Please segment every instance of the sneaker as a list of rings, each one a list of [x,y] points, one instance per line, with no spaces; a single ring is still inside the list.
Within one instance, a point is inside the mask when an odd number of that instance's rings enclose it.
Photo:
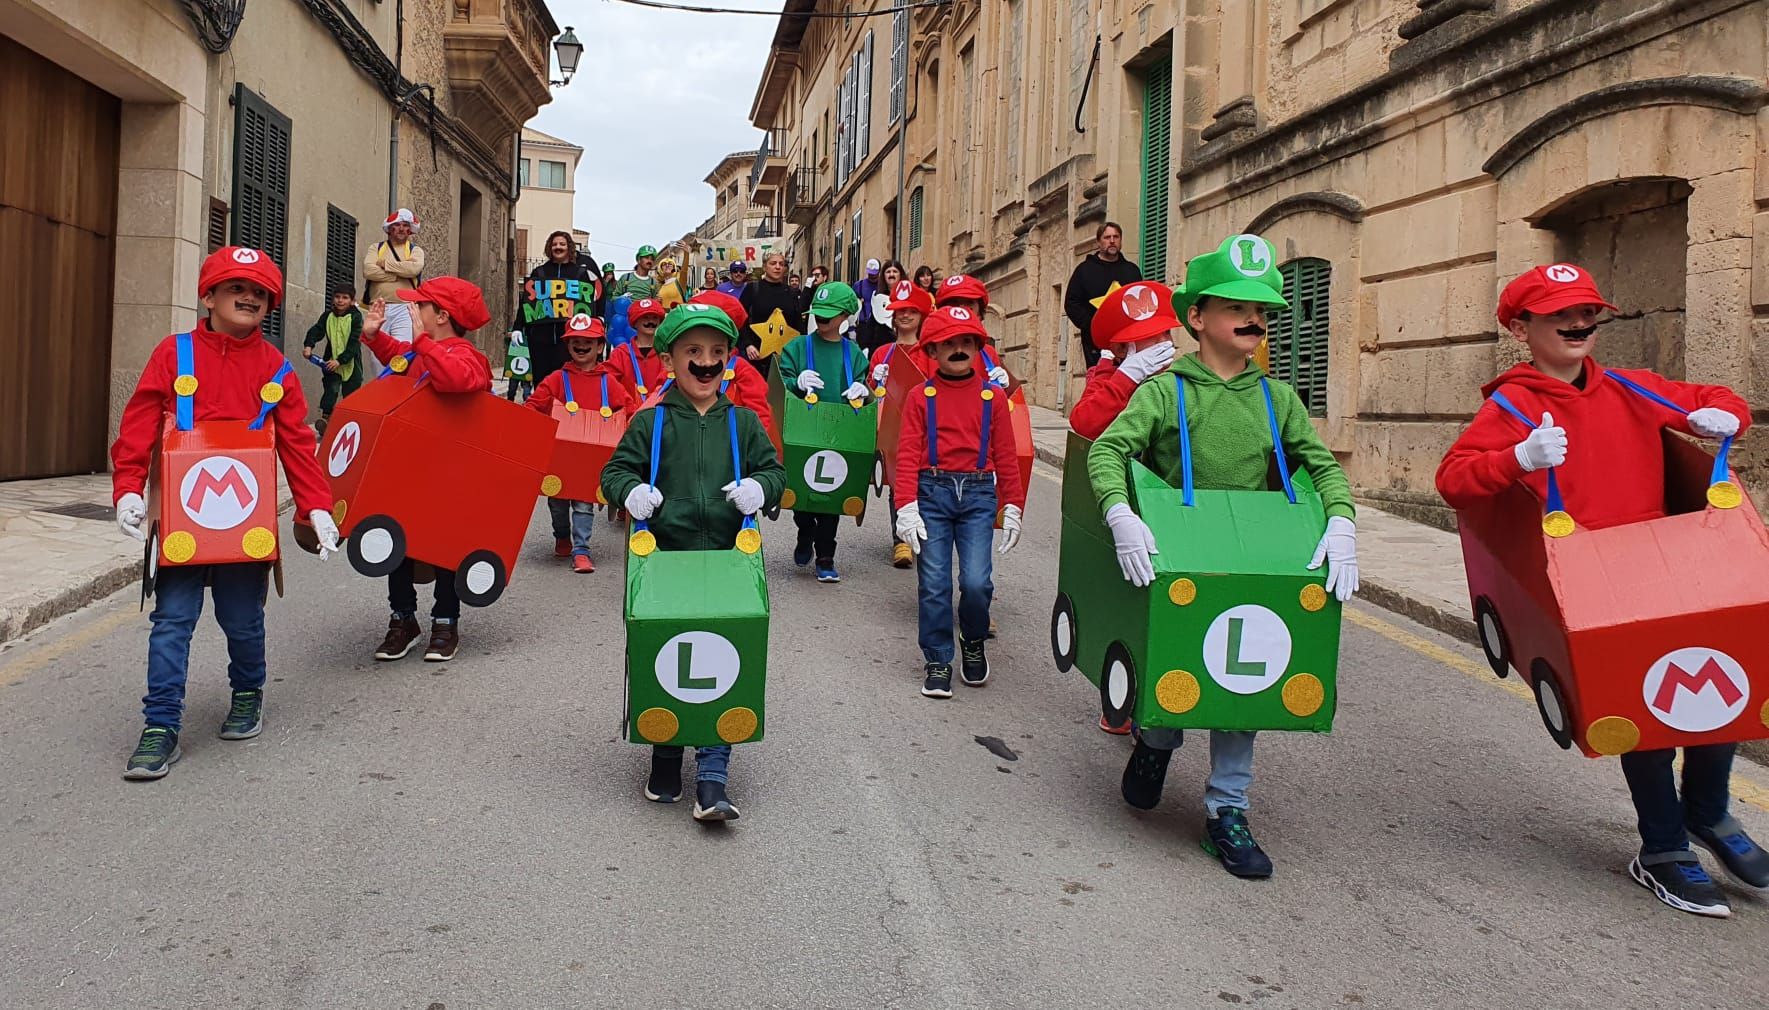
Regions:
[[[652,765],[650,775],[644,788],[645,798],[651,802],[664,803],[676,803],[680,797],[682,789],[682,752],[671,754],[654,749],[652,755]]]
[[[574,555],[572,562],[573,571],[578,574],[589,574],[595,571],[594,565],[589,556],[581,554]]]
[[[165,776],[169,770],[169,766],[181,758],[181,751],[178,745],[178,733],[168,728],[150,725],[143,730],[136,749],[128,761],[123,777],[128,780],[154,780]]]
[[[1127,803],[1137,809],[1153,810],[1160,801],[1172,750],[1153,747],[1138,739],[1123,773],[1121,781],[1121,794]]]
[[[381,661],[389,661],[401,659],[409,653],[421,636],[421,628],[415,617],[404,617],[396,615],[391,618],[386,636],[373,655],[375,659]]]
[[[983,641],[967,641],[960,637],[961,679],[967,686],[976,687],[983,686],[988,680],[991,672]]]
[[[1207,837],[1203,844],[1205,850],[1219,859],[1225,869],[1234,876],[1246,879],[1261,879],[1270,877],[1274,869],[1271,860],[1256,842],[1247,823],[1245,811],[1237,808],[1225,807],[1220,809],[1216,817],[1207,818],[1205,826]]]
[[[424,657],[426,662],[445,662],[454,659],[459,643],[458,626],[454,623],[443,623],[439,621],[433,621],[429,640]]]
[[[1112,727],[1103,713],[1100,717],[1098,725],[1099,729],[1108,734],[1120,736],[1125,736],[1130,734],[1131,730],[1131,724],[1128,720],[1121,726],[1115,728]]]
[[[895,569],[908,569],[914,567],[914,554],[908,544],[901,542],[896,542],[892,550],[892,564]]]
[[[569,537],[555,537],[554,556],[558,558],[568,558],[572,556],[572,545]]]
[[[952,697],[952,669],[950,664],[942,663],[928,663],[925,667],[924,683],[920,693],[925,697],[940,699],[948,699]]]
[[[841,576],[834,566],[832,559],[816,559],[815,569],[817,581],[821,583],[837,583],[841,582]]]
[[[692,813],[694,820],[705,822],[718,822],[735,820],[740,817],[739,810],[727,799],[725,783],[704,780],[697,783],[697,797]]]
[[[810,564],[813,559],[814,548],[809,542],[801,541],[794,547],[793,560],[795,565],[802,568]]]
[[[1729,815],[1711,827],[1688,826],[1688,832],[1693,842],[1707,849],[1719,859],[1732,877],[1751,888],[1769,889],[1769,854],[1752,840],[1738,821]]]
[[[245,740],[259,735],[262,729],[263,690],[233,691],[230,711],[218,735],[224,740]]]
[[[1692,851],[1684,850],[1680,852],[1633,858],[1628,867],[1629,876],[1636,882],[1652,891],[1661,902],[1675,909],[1697,915],[1721,918],[1730,917],[1731,910],[1719,889],[1705,871]],[[1644,859],[1656,860],[1651,864],[1644,863]]]

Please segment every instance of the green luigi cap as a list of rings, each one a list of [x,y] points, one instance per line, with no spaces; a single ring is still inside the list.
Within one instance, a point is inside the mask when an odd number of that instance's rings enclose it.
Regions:
[[[1269,242],[1257,235],[1239,234],[1224,240],[1215,251],[1195,257],[1188,262],[1184,286],[1174,290],[1173,303],[1175,311],[1190,333],[1189,308],[1205,296],[1287,308],[1289,303],[1282,296],[1283,279],[1277,265],[1275,251]]]
[[[859,310],[859,299],[851,286],[842,282],[828,282],[818,287],[809,310],[810,314],[819,319],[831,319],[843,314],[856,315]]]
[[[660,353],[666,353],[678,337],[691,330],[704,327],[718,331],[734,346],[738,339],[736,326],[729,316],[711,305],[685,303],[675,307],[664,318],[654,336],[654,349]]]
[[[655,258],[658,255],[655,247],[648,245],[643,245],[636,251],[636,258],[641,259],[647,257],[651,257]]]

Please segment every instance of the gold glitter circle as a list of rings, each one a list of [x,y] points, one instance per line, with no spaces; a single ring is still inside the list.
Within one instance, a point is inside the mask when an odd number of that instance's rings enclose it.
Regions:
[[[874,386],[874,396],[881,399],[886,396],[887,391],[886,387],[882,385]]]
[[[1552,538],[1563,538],[1573,533],[1576,528],[1576,524],[1570,515],[1563,511],[1556,510],[1545,515],[1542,522],[1542,527],[1545,534]]]
[[[991,401],[994,397],[994,390],[991,388],[984,388],[981,393],[981,398],[985,401]]]
[[[577,413],[580,409],[577,401],[575,399],[565,402],[565,408],[568,413],[573,414]]]
[[[542,495],[548,497],[553,497],[559,494],[562,488],[562,480],[558,475],[548,474],[543,477],[540,487]]]
[[[735,377],[735,369],[727,368],[722,374],[722,380],[727,381],[732,381]]]
[[[192,396],[199,385],[195,376],[191,374],[181,374],[175,380],[173,386],[175,392],[181,396]]]
[[[737,744],[750,739],[755,733],[759,724],[758,716],[751,708],[739,706],[728,710],[719,717],[716,724],[717,731],[721,739],[730,744]]]
[[[1760,720],[1766,728],[1769,728],[1769,701],[1765,701],[1760,711],[1759,716]]]
[[[640,557],[647,557],[656,550],[657,545],[655,535],[650,530],[640,530],[633,533],[629,539],[629,548],[632,553]]]
[[[1179,578],[1169,585],[1168,595],[1170,600],[1175,606],[1186,606],[1195,601],[1197,594],[1197,588],[1195,582],[1188,578]]]
[[[1630,752],[1638,746],[1640,741],[1640,732],[1636,724],[1630,719],[1618,716],[1605,716],[1592,722],[1586,732],[1586,739],[1591,749],[1602,755],[1615,756]]]
[[[342,529],[345,517],[348,512],[348,502],[344,499],[338,499],[332,508],[331,513],[334,523]]]
[[[608,505],[604,490],[602,486],[598,484],[596,489],[595,500],[597,504]]]
[[[636,727],[640,735],[648,741],[659,744],[666,743],[674,738],[679,730],[679,721],[676,715],[670,710],[658,707],[654,707],[641,712],[636,721]]]
[[[612,408],[606,405],[605,405],[598,409],[600,414],[603,418],[608,418],[612,416],[613,412]]]
[[[818,394],[812,392],[807,394],[805,399],[808,404],[816,404],[819,400]]]
[[[1741,488],[1735,483],[1729,480],[1724,480],[1713,483],[1707,490],[1707,501],[1717,509],[1732,509],[1737,507],[1742,503],[1743,495]]]
[[[176,531],[165,537],[161,544],[162,553],[167,561],[174,564],[181,564],[191,561],[196,551],[196,542],[191,533],[184,531]]]
[[[241,544],[243,552],[249,557],[256,559],[262,559],[268,557],[276,547],[276,535],[264,527],[253,527],[242,536]]]
[[[410,364],[410,360],[403,355],[398,355],[390,361],[388,366],[394,373],[398,374],[406,372]]]
[[[268,382],[261,387],[260,396],[262,402],[269,404],[279,403],[285,395],[284,387],[278,382]]]
[[[1309,583],[1302,588],[1299,595],[1300,606],[1307,612],[1317,612],[1324,608],[1327,602],[1327,595],[1323,586],[1319,584]]]
[[[1288,679],[1281,690],[1281,697],[1284,708],[1297,717],[1307,717],[1316,713],[1324,702],[1324,686],[1320,679],[1310,673],[1298,673]]]
[[[860,497],[852,496],[844,500],[842,507],[843,514],[851,517],[858,516],[863,512],[864,506],[863,500]]]
[[[1201,695],[1201,689],[1197,678],[1191,673],[1181,670],[1172,670],[1164,674],[1157,683],[1155,692],[1157,703],[1166,711],[1176,714],[1183,714],[1193,709],[1199,702]]]
[[[781,503],[781,508],[793,508],[796,503],[796,494],[793,489],[787,488],[782,492]]]
[[[746,554],[755,554],[761,547],[763,541],[758,529],[751,528],[745,528],[740,530],[735,539],[735,548]]]
[[[928,398],[932,398],[936,396],[936,392],[935,388],[931,386],[924,386],[924,395]]]

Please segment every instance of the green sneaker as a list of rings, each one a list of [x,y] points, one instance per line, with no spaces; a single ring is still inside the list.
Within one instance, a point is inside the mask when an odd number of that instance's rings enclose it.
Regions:
[[[224,722],[219,735],[222,740],[243,740],[255,737],[262,732],[263,690],[233,691],[230,713]]]
[[[136,749],[128,762],[123,777],[129,780],[151,780],[163,777],[168,773],[169,767],[181,757],[177,732],[165,727],[149,725],[143,730]]]

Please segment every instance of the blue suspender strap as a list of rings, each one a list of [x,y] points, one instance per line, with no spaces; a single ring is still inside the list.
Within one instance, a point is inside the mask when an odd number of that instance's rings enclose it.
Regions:
[[[986,382],[981,394],[982,402],[982,412],[980,428],[981,434],[976,470],[981,471],[988,469],[988,460],[994,391],[993,384]]]
[[[630,341],[622,345],[628,355],[634,374],[635,386],[641,397],[648,393],[639,358]]]
[[[662,430],[665,420],[663,407],[660,405],[653,409],[651,448],[647,483],[655,489],[658,474],[661,446]],[[635,552],[642,556],[650,554],[656,547],[653,540],[650,546],[642,549],[636,547],[642,540],[637,534],[649,530],[647,521],[634,517],[633,522],[634,535],[628,541],[635,546]]]
[[[934,380],[929,379],[924,386],[924,397],[926,401],[926,426],[928,468],[939,470],[937,450],[937,413],[936,406],[937,398]]]
[[[1185,385],[1183,376],[1175,371],[1178,428],[1182,468],[1182,501],[1185,506],[1190,507],[1194,505],[1194,489],[1192,459],[1187,411],[1185,397]]]
[[[1607,377],[1611,378],[1636,394],[1674,411],[1681,416],[1686,416],[1688,412],[1680,406],[1654,391],[1647,388],[1619,373],[1614,371],[1605,372]]]
[[[842,340],[841,349],[843,362],[844,392],[854,385],[853,370],[853,358],[854,350],[848,337],[844,336]],[[859,414],[860,406],[853,406],[854,413]]]
[[[1685,418],[1689,412],[1674,402],[1617,372],[1610,371],[1605,374],[1636,394],[1661,405]],[[1730,480],[1728,460],[1730,451],[1736,436],[1726,436],[1721,441],[1715,456],[1714,464],[1710,477],[1710,487]],[[1715,497],[1710,494],[1710,501]]]
[[[608,378],[605,372],[600,377],[600,393],[601,397],[600,410],[606,410],[610,407],[610,403],[608,395]]]
[[[1296,504],[1297,500],[1287,463],[1287,457],[1282,444],[1280,430],[1276,417],[1269,383],[1263,376],[1260,381],[1267,411],[1274,453],[1286,496],[1290,504]]]
[[[561,367],[562,386],[565,402],[565,406],[568,413],[576,413],[580,406],[576,402],[568,371]]]
[[[178,374],[174,381],[175,401],[175,419],[178,430],[190,431],[194,424],[194,402],[193,395],[196,383],[194,372],[194,360],[192,333],[186,332],[175,335],[176,362]],[[181,387],[189,392],[181,391]]]
[[[260,430],[264,425],[269,415],[282,400],[284,383],[293,370],[291,363],[285,360],[261,393],[261,406],[257,417],[249,426],[249,430]]]
[[[407,364],[407,368],[403,368],[395,369],[390,362],[379,374],[378,378],[384,378],[393,374],[400,374],[406,371],[409,367],[409,363],[415,359],[416,350],[410,350],[397,357],[402,358]]]
[[[737,419],[737,409],[733,404],[726,408],[728,420],[728,430],[734,473],[734,481],[739,483],[744,479],[741,464],[741,455],[739,447]],[[747,545],[740,531],[736,547],[746,553],[753,553],[755,549],[759,549],[759,533]],[[741,528],[747,530],[758,530],[758,525],[754,515],[744,515]]]
[[[1547,500],[1545,504],[1545,513],[1550,514],[1564,511],[1564,503],[1556,475],[1556,468],[1550,467],[1547,472]],[[1498,389],[1491,394],[1491,400],[1531,430],[1536,429],[1539,425],[1520,410]]]

